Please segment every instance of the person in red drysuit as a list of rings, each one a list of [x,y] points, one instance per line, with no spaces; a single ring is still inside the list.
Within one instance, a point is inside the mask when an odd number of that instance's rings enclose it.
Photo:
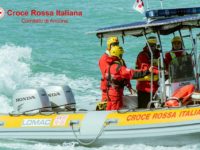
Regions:
[[[172,50],[166,53],[165,56],[165,61],[166,69],[168,72],[169,64],[172,63],[176,63],[175,60],[178,56],[179,57],[186,55],[186,53],[183,48],[182,43],[182,41],[180,37],[179,36],[175,36],[172,40],[171,42],[172,44]]]
[[[102,92],[102,96],[101,100],[102,102],[107,101],[107,92],[106,94],[107,86],[107,81],[105,77],[104,79],[105,75],[105,70],[108,64],[107,61],[106,61],[110,54],[109,53],[110,49],[114,46],[118,46],[119,45],[119,41],[117,37],[109,37],[107,41],[107,49],[105,53],[103,54],[99,60],[99,66],[102,76],[101,81],[100,88]],[[132,93],[133,91],[132,92],[132,87],[130,81],[126,83],[126,85],[130,92]],[[123,59],[121,60],[124,66],[126,66],[125,62]]]
[[[110,53],[110,57],[108,57],[107,62],[109,64],[106,68],[105,74],[105,78],[106,78],[108,83],[106,92],[107,94],[107,105],[106,110],[119,110],[123,105],[123,95],[124,87],[126,84],[126,82],[131,80],[132,79],[136,79],[141,78],[149,74],[150,73],[149,70],[137,70],[129,69],[121,63],[122,56],[124,52],[123,48],[118,46],[115,46],[111,48]]]

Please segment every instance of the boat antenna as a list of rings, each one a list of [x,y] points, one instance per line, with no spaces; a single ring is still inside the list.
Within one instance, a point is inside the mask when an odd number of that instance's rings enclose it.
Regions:
[[[123,30],[122,35],[122,41],[124,45],[124,37],[125,35]]]
[[[122,41],[124,45],[124,36],[122,34]]]
[[[103,44],[103,39],[101,37],[100,42],[101,48]]]
[[[149,9],[149,0],[146,0],[147,6],[147,12]]]
[[[100,42],[102,48],[103,42],[103,35],[101,33],[100,38]]]
[[[164,1],[160,0],[161,7],[163,10],[163,2]]]

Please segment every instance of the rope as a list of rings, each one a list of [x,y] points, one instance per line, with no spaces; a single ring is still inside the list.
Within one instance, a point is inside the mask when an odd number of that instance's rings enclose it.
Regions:
[[[55,112],[51,111],[49,112],[40,112],[39,114],[47,116],[49,116],[53,114],[55,114]]]
[[[42,112],[38,111],[40,112],[30,113],[30,111],[25,111],[27,112],[19,113],[14,113],[12,112],[8,114],[11,116],[17,116],[15,117],[23,115],[26,116],[34,116],[39,114],[40,115],[50,116],[51,115],[55,113],[51,111],[47,112]]]
[[[10,115],[8,116],[12,116],[16,117],[24,114],[20,113],[16,113],[12,112],[8,114]]]
[[[105,128],[108,124],[102,126],[101,130],[100,131],[95,138],[88,142],[83,141],[79,139],[78,138],[78,137],[75,132],[74,129],[73,124],[71,124],[72,130],[77,142],[82,145],[87,146],[91,145],[91,144],[95,143],[102,134]]]
[[[126,113],[135,111],[135,109],[133,108],[131,108],[125,111],[123,111],[117,110],[117,113],[121,114],[125,114]]]

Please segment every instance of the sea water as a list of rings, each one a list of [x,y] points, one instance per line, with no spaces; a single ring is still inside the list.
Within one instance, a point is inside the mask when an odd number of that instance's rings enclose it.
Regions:
[[[98,67],[98,59],[104,52],[106,48],[106,40],[104,39],[101,47],[100,40],[93,34],[86,34],[87,32],[96,30],[101,27],[128,23],[136,21],[140,21],[145,19],[143,15],[131,9],[135,0],[117,0],[119,1],[111,0],[47,0],[0,0],[0,6],[5,10],[5,14],[8,10],[17,11],[27,11],[29,14],[32,9],[43,11],[70,10],[82,11],[82,16],[31,16],[30,14],[22,16],[13,15],[9,16],[6,14],[0,21],[0,99],[1,107],[0,112],[8,113],[12,111],[12,96],[17,89],[43,87],[50,85],[59,85],[68,84],[72,89],[74,93],[78,108],[91,109],[95,107],[96,101],[100,99],[100,95],[99,84],[101,76]],[[46,150],[62,150],[66,149],[71,150],[84,150],[88,149],[95,150],[124,150],[128,149],[141,150],[195,150],[200,149],[200,144],[178,146],[170,146],[166,147],[161,145],[155,146],[151,146],[142,144],[118,145],[117,143],[113,145],[98,147],[86,147],[78,146],[74,143],[56,143],[19,140],[11,140],[0,140],[0,149],[5,150],[17,149],[18,150],[39,150],[37,149]],[[120,38],[120,43],[125,49],[124,59],[125,59],[128,67],[134,68],[137,55],[143,47],[145,43],[143,37],[126,37],[124,45]],[[199,6],[200,0],[162,0],[164,8],[186,7]],[[166,51],[170,50],[171,46],[170,42],[172,35],[162,37],[164,50]],[[39,20],[64,20],[68,22],[53,22],[49,23],[33,22],[24,22],[23,19],[28,20],[38,19]],[[153,9],[161,8],[159,0],[151,0],[148,8]],[[132,81],[133,87],[135,86],[135,81]],[[195,33],[199,33],[199,30],[195,30]],[[147,2],[144,1],[146,7]]]

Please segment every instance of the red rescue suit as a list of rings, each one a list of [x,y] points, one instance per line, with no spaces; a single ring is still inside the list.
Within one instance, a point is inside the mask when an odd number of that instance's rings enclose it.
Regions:
[[[109,52],[105,51],[107,52],[103,54],[99,60],[99,66],[102,76],[100,86],[100,88],[102,92],[102,96],[101,101],[105,101],[107,98],[107,92],[106,94],[107,86],[107,82],[105,78],[104,79],[105,75],[106,67],[108,66],[107,59],[109,56],[107,53]]]
[[[145,70],[149,69],[151,65],[151,55],[149,51],[147,46],[146,45],[143,49],[143,51],[139,53],[136,61],[136,69],[140,69]],[[137,81],[136,89],[139,91],[149,93],[151,92],[151,87],[150,83],[152,82],[149,81]],[[158,86],[158,81],[153,81],[153,92],[154,94],[157,90],[159,85]],[[154,53],[153,59],[158,59],[160,56],[159,50],[155,50]],[[158,74],[158,70],[156,65],[154,68],[155,70],[154,69],[154,74]]]
[[[99,60],[99,66],[102,76],[101,81],[100,88],[102,91],[102,96],[101,101],[106,101],[107,99],[107,79],[105,77],[106,69],[109,65],[110,61],[108,64],[107,60],[109,57],[109,55],[107,53],[109,52],[105,51],[107,52],[103,54]],[[127,81],[126,85],[128,89],[131,89],[132,87],[130,81],[131,80]],[[121,64],[126,67],[126,65],[123,59],[122,60]]]
[[[149,71],[145,70],[144,71],[140,70],[137,70],[129,69],[123,65],[121,64],[120,60],[116,57],[110,57],[107,59],[107,63],[109,64],[106,69],[105,75],[107,80],[107,97],[108,103],[107,101],[107,106],[106,110],[116,110],[120,109],[123,105],[123,100],[122,102],[123,96],[124,87],[131,79],[135,79],[143,77],[148,74],[149,74]]]

